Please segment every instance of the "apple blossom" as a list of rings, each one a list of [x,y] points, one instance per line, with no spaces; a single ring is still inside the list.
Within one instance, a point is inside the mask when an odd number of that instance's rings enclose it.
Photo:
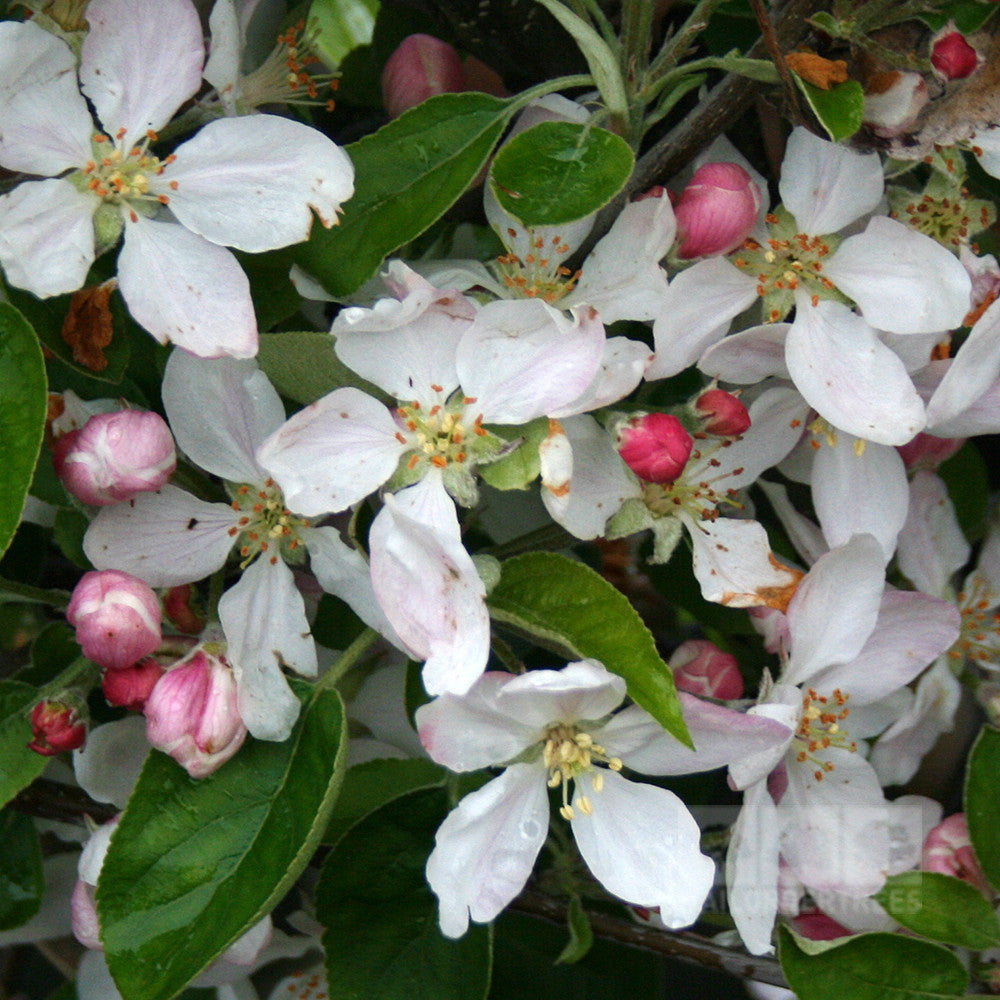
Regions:
[[[730,162],[708,162],[697,169],[674,206],[674,212],[680,236],[680,244],[677,253],[682,259],[727,253],[742,245],[755,227],[762,198],[759,187],[739,164]]]

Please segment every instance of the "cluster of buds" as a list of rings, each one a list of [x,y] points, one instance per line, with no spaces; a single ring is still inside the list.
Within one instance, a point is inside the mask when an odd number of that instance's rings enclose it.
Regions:
[[[176,450],[170,430],[163,418],[151,411],[127,410],[94,414],[81,428],[71,430],[58,437],[53,448],[53,460],[56,472],[68,492],[83,503],[102,506],[130,500],[142,492],[159,490],[168,480],[176,467]]]

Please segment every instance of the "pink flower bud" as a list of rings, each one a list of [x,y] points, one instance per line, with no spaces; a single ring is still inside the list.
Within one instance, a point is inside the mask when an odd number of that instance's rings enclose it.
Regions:
[[[743,681],[735,657],[725,652],[708,640],[694,639],[685,642],[676,649],[669,662],[677,688],[696,695],[724,700],[733,700],[742,697],[744,688]]]
[[[57,474],[69,492],[85,504],[107,505],[131,499],[139,493],[158,490],[166,483],[176,466],[176,453],[172,436],[166,422],[155,412],[136,410],[124,410],[119,412],[98,414],[90,418],[81,430],[68,432],[58,440],[53,451],[53,460]]]
[[[957,813],[948,817],[930,831],[923,846],[921,868],[926,871],[937,872],[959,878],[975,886],[988,898],[992,898],[993,893],[986,878],[981,869],[970,840],[965,813]]]
[[[86,739],[87,729],[86,723],[80,716],[77,706],[60,700],[51,700],[38,702],[34,707],[30,717],[33,739],[27,744],[28,748],[43,756],[53,756],[59,752],[77,749],[83,745]]]
[[[146,657],[133,665],[119,669],[105,671],[102,678],[102,686],[105,697],[109,704],[124,707],[132,711],[142,711],[146,702],[154,687],[165,672],[165,668],[152,657]]]
[[[381,78],[383,104],[390,117],[394,118],[432,96],[448,92],[460,92],[466,89],[465,73],[457,52],[447,43],[427,34],[415,34],[405,38],[386,62]]]
[[[953,30],[942,34],[935,39],[932,46],[931,63],[935,70],[947,80],[962,79],[971,75],[977,68],[980,58],[975,48],[971,46],[960,32]]]
[[[190,635],[199,635],[205,627],[206,621],[192,606],[195,591],[191,584],[183,584],[169,589],[163,598],[163,606],[164,612],[173,625],[181,631]]]
[[[618,432],[618,450],[623,460],[635,474],[645,481],[664,484],[671,483],[680,475],[688,461],[694,443],[676,416],[659,412],[631,418]]]
[[[151,588],[140,579],[118,570],[89,571],[81,578],[73,592],[66,614],[68,622],[75,627],[77,640],[86,656],[106,669],[126,668],[154,651],[162,640],[160,603]]]
[[[95,903],[95,890],[112,835],[120,819],[120,814],[94,830],[83,849],[78,862],[78,879],[71,897],[71,922],[73,933],[79,942],[89,949],[104,950],[99,934],[99,921]]]
[[[966,438],[941,438],[922,432],[905,445],[896,446],[908,470],[926,469],[934,472],[945,461],[957,452],[965,442]]]
[[[721,389],[716,388],[707,390],[698,397],[694,404],[695,413],[703,422],[702,429],[708,434],[725,437],[735,437],[745,432],[751,425],[751,419],[745,406],[736,396]]]
[[[204,777],[212,773],[236,753],[248,733],[237,709],[237,690],[232,672],[223,659],[209,655],[199,648],[190,658],[171,669],[157,683],[147,701],[144,711],[147,721],[147,738],[152,745],[173,757],[194,778]]]
[[[727,162],[712,162],[700,166],[682,193],[674,209],[680,238],[678,255],[682,258],[724,254],[743,244],[755,226],[761,201],[761,193],[757,185],[739,164]]]

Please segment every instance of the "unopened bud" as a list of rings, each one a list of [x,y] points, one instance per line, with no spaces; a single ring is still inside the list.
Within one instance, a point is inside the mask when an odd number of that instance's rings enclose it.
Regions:
[[[81,717],[77,705],[64,700],[46,700],[36,704],[31,713],[30,720],[33,736],[32,741],[27,744],[28,748],[43,756],[52,756],[60,752],[77,749],[85,743],[87,730],[86,723]]]
[[[965,813],[957,813],[948,817],[930,831],[923,846],[921,868],[926,871],[937,872],[959,878],[975,886],[989,898],[993,895],[988,882],[980,867],[971,843]]]
[[[85,844],[78,861],[78,879],[71,897],[71,922],[73,933],[79,942],[89,949],[104,950],[99,934],[100,926],[95,904],[95,890],[112,835],[119,821],[120,815],[96,828]]]
[[[921,73],[893,71],[879,73],[868,79],[864,98],[863,121],[881,136],[893,137],[901,134],[912,127],[921,111],[929,100],[928,87]]]
[[[72,431],[58,439],[53,450],[53,460],[57,474],[68,491],[84,503],[104,506],[131,499],[142,492],[158,490],[166,483],[176,466],[176,453],[173,438],[165,421],[155,412],[137,410],[95,414],[79,431]]]
[[[147,738],[152,745],[173,757],[194,778],[204,777],[212,773],[235,754],[244,741],[247,730],[238,712],[236,683],[231,670],[224,660],[198,649],[190,658],[171,669],[157,683],[147,701],[144,711],[147,721]]]
[[[146,657],[133,665],[120,669],[107,670],[103,673],[102,686],[105,697],[109,704],[126,708],[131,711],[142,711],[154,687],[165,672],[165,668],[152,657]]]
[[[414,34],[405,38],[386,62],[381,78],[383,104],[390,117],[394,118],[432,96],[448,92],[460,92],[466,89],[465,73],[459,55],[451,45],[430,35]]]
[[[685,642],[676,649],[669,662],[678,689],[700,696],[724,700],[735,700],[743,696],[744,684],[735,657],[725,652],[708,640],[694,639]]]
[[[635,474],[645,481],[663,484],[672,483],[683,471],[689,458],[693,444],[692,439],[676,416],[663,413],[651,413],[629,419],[618,431],[618,451],[624,461]]]
[[[182,632],[192,635],[199,635],[205,627],[207,621],[193,608],[193,602],[195,591],[191,584],[183,584],[169,589],[163,599],[163,610],[169,620]]]
[[[975,48],[969,44],[960,32],[953,30],[942,34],[935,39],[932,46],[931,63],[935,70],[947,80],[962,79],[971,75],[978,67],[980,58]]]
[[[696,415],[702,422],[702,430],[710,435],[726,437],[736,437],[745,432],[751,425],[751,420],[746,407],[735,395],[715,387],[706,391],[697,398],[692,407]]]
[[[66,614],[67,619],[76,630],[76,637],[86,656],[104,668],[113,670],[128,667],[154,651],[162,640],[160,603],[152,589],[140,579],[119,570],[90,571],[81,578],[73,592]]]
[[[924,469],[934,471],[945,461],[957,452],[965,442],[966,438],[942,438],[921,432],[905,445],[896,446],[908,470]]]
[[[743,244],[756,224],[761,201],[761,191],[744,168],[732,162],[711,162],[698,168],[674,207],[680,241],[678,256],[685,259],[702,256],[724,254]]]

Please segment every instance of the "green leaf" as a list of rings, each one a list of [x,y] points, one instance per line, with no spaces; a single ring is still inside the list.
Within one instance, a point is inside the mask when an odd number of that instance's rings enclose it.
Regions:
[[[62,507],[57,510],[53,530],[53,539],[65,557],[80,569],[89,570],[93,568],[83,549],[83,539],[91,521],[80,511],[71,507]]]
[[[330,996],[345,1000],[484,1000],[490,986],[492,949],[490,927],[474,926],[459,940],[446,939],[438,928],[437,901],[425,882],[424,867],[434,843],[434,833],[448,810],[447,796],[441,788],[412,793],[393,802],[364,820],[332,850],[325,863],[317,891],[317,916],[327,929],[323,937]]]
[[[294,315],[302,306],[302,296],[291,282],[289,273],[294,260],[294,247],[288,247],[264,253],[254,254],[236,252],[235,256],[249,279],[251,295],[259,329],[261,333],[271,330],[279,323]]]
[[[40,699],[37,687],[17,681],[0,681],[0,805],[4,805],[43,772],[48,759],[28,749],[27,745],[33,738],[28,718],[31,708]]]
[[[291,331],[268,334],[260,337],[257,361],[280,394],[296,402],[308,405],[333,390],[347,386],[357,387],[384,401],[388,398],[376,387],[371,385],[342,363],[333,351],[334,339],[328,333],[315,331]]]
[[[914,870],[890,876],[885,885],[874,897],[894,919],[907,929],[937,941],[982,951],[1000,945],[1000,922],[992,906],[974,886],[960,879],[940,873]]]
[[[80,658],[80,647],[76,640],[74,630],[64,621],[50,623],[36,636],[31,649],[31,664],[18,672],[15,679],[23,683],[30,684],[37,688],[45,687],[55,680],[60,674],[74,665]]]
[[[857,80],[849,80],[835,85],[825,90],[805,81],[793,72],[794,78],[819,122],[833,141],[838,141],[848,138],[860,129],[862,123],[864,107],[864,97],[862,85]]]
[[[347,739],[341,697],[333,689],[318,692],[307,703],[289,739],[281,743],[248,740],[237,755],[211,776],[196,781],[164,754],[151,754],[112,838],[97,890],[97,903],[108,966],[125,1000],[169,1000],[234,941],[274,907],[306,866],[323,833],[343,775]]]
[[[543,417],[519,427],[508,426],[503,428],[503,436],[510,441],[523,436],[523,442],[514,451],[495,462],[480,466],[476,469],[481,478],[488,484],[499,490],[525,489],[539,475],[540,469],[539,447],[549,433],[549,420]]]
[[[779,955],[783,972],[798,1000],[934,1000],[962,996],[968,984],[968,975],[958,958],[949,949],[927,942],[890,933],[867,933],[848,938],[846,942],[810,955],[798,947],[791,932],[783,925],[779,930]]]
[[[968,440],[955,454],[940,465],[938,473],[944,481],[955,509],[956,516],[963,532],[970,541],[976,541],[984,535],[990,491],[989,475],[981,452],[974,442]]]
[[[0,812],[0,844],[4,844],[0,856],[0,930],[8,930],[23,925],[38,911],[44,889],[41,848],[32,818],[7,807]]]
[[[965,35],[978,31],[995,12],[996,8],[991,3],[981,0],[956,0],[943,5],[935,5],[933,10],[929,5],[926,9],[915,12],[915,17],[927,24],[933,32],[941,31],[950,21],[954,21],[955,29]]]
[[[348,295],[373,275],[385,256],[420,234],[441,216],[472,183],[493,150],[517,104],[480,93],[438,94],[361,140],[346,147],[356,169],[356,194],[345,204],[340,224],[328,230],[314,224],[309,241],[298,248],[296,258],[300,265],[319,280],[334,297]]]
[[[41,448],[44,432],[47,407],[47,387],[43,355],[34,331],[21,314],[8,303],[0,303],[0,467],[3,471],[0,477],[0,554],[6,551],[18,526]]]
[[[429,760],[418,758],[406,759],[376,759],[354,766],[347,771],[342,789],[335,805],[323,838],[323,843],[334,844],[354,825],[389,802],[420,789],[441,786],[447,780],[448,771]]]
[[[372,40],[376,18],[380,5],[379,0],[313,0],[307,19],[308,29],[316,50],[330,67],[337,67],[347,54],[359,46],[369,44]]]
[[[568,122],[546,121],[520,132],[498,151],[490,170],[490,186],[502,207],[527,227],[561,225],[581,219],[599,210],[623,188],[634,168],[634,156],[627,143],[609,131],[589,125]]]
[[[578,894],[574,893],[570,899],[567,914],[567,922],[570,938],[565,947],[555,960],[556,964],[573,964],[584,958],[592,947],[594,938],[592,929],[589,919]]]
[[[561,647],[573,656],[597,659],[610,671],[625,678],[629,696],[686,746],[692,746],[681,712],[671,670],[657,653],[653,637],[627,598],[596,572],[568,557],[536,551],[503,562],[501,580],[488,597],[491,617]]]
[[[1000,772],[1000,730],[984,725],[973,746],[968,759],[964,793],[964,806],[971,842],[983,872],[994,888],[1000,887],[1000,797],[997,793],[997,776]]]

